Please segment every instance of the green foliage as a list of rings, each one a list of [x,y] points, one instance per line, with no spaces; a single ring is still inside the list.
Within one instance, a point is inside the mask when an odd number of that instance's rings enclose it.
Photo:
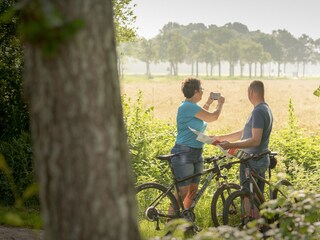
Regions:
[[[119,43],[128,41],[133,40],[136,36],[136,30],[133,26],[134,21],[135,23],[136,17],[134,14],[133,9],[136,5],[131,5],[131,0],[113,0],[114,22],[116,35],[116,39],[117,43]]]
[[[26,227],[34,229],[42,229],[43,225],[39,210],[20,208],[19,209],[11,207],[5,207],[1,206],[0,209],[0,224],[4,224],[14,226],[22,227]]]
[[[7,140],[20,135],[22,131],[29,131],[29,117],[26,105],[24,103],[22,97],[22,50],[19,39],[16,36],[17,18],[11,18],[11,21],[1,22],[0,27],[0,140]],[[9,8],[12,7],[15,1],[0,1],[0,15],[8,11]]]
[[[220,226],[216,228],[210,228],[201,232],[195,236],[186,236],[186,230],[189,225],[186,221],[181,220],[168,224],[167,230],[171,230],[171,234],[163,237],[156,237],[155,239],[167,240],[172,239],[180,240],[185,239],[195,239],[199,240],[224,239],[236,240],[241,239],[255,240],[262,239],[287,239],[289,240],[308,239],[312,240],[319,239],[320,235],[320,214],[320,198],[319,194],[313,193],[307,193],[303,191],[294,191],[289,196],[282,208],[276,208],[277,204],[276,199],[266,203],[261,210],[261,214],[264,218],[249,223],[247,227],[242,230],[227,226]],[[268,221],[268,219],[273,219],[277,216],[277,220],[273,221]],[[264,228],[264,233],[258,230]]]
[[[273,140],[271,144],[273,150],[275,150],[279,152],[281,156],[286,157],[283,160],[285,164],[287,173],[292,175],[297,172],[294,170],[295,166],[295,162],[299,167],[301,171],[313,171],[318,169],[319,162],[320,148],[319,141],[320,143],[320,136],[316,134],[309,136],[303,129],[299,127],[298,121],[294,113],[294,109],[292,101],[290,99],[289,106],[289,115],[288,126],[273,135]]]
[[[60,45],[72,37],[84,26],[84,22],[82,19],[78,19],[66,20],[60,12],[53,5],[50,1],[42,2],[44,1],[29,1],[28,3],[16,5],[16,8],[12,8],[11,11],[22,10],[20,14],[21,22],[20,20],[19,30],[22,41],[34,45],[41,46],[42,52],[46,55],[50,55],[57,51]]]
[[[320,85],[314,92],[313,94],[318,97],[320,97]]]
[[[127,128],[128,142],[132,157],[132,161],[137,182],[144,182],[148,179],[154,179],[162,183],[167,183],[170,176],[168,169],[167,163],[155,159],[156,155],[168,154],[173,146],[175,138],[175,127],[157,119],[153,117],[153,108],[145,108],[142,103],[142,94],[140,91],[136,101],[132,106],[131,100],[124,96],[123,97],[124,120]]]
[[[3,140],[18,136],[22,131],[29,131],[29,115],[26,104],[23,102],[22,95],[22,82],[20,74],[21,69],[17,69],[13,67],[10,67],[9,61],[4,67],[0,66],[0,76],[1,74],[0,83],[0,138]]]
[[[18,20],[17,16],[5,17],[17,1],[1,1],[0,6],[0,13],[2,20],[0,27],[0,87],[0,153],[2,153],[5,159],[1,158],[0,173],[0,195],[1,193],[0,203],[20,206],[26,199],[23,198],[23,192],[34,182],[33,169],[31,155],[31,142],[30,137],[29,114],[26,105],[23,100],[22,95],[22,50],[21,45],[16,33]],[[38,202],[33,199],[31,202]]]
[[[31,141],[29,133],[22,133],[21,136],[11,139],[13,140],[7,142],[3,141],[0,142],[0,152],[3,154],[0,163],[0,192],[1,196],[0,201],[1,204],[11,205],[15,205],[16,207],[20,207],[25,204],[28,205],[38,205],[37,192],[37,188],[34,184],[34,168],[32,162],[32,156],[31,147],[30,141]]]
[[[320,227],[319,223],[320,217],[320,197],[318,193],[312,192],[307,192],[303,190],[299,191],[295,191],[290,194],[286,200],[282,208],[272,207],[272,204],[266,204],[261,212],[263,216],[268,216],[272,218],[276,216],[281,216],[275,223],[269,224],[265,223],[270,229],[267,233],[270,237],[274,237],[274,239],[283,239],[285,236],[288,239],[319,239],[320,233]]]
[[[299,123],[295,115],[292,101],[290,100],[288,109],[289,113],[288,126],[280,131],[273,133],[271,141],[271,150],[279,152],[278,165],[276,169],[277,172],[281,172],[287,174],[296,189],[304,189],[308,191],[319,191],[320,171],[320,144],[319,146],[320,138],[318,133],[309,134],[300,127],[299,128]]]

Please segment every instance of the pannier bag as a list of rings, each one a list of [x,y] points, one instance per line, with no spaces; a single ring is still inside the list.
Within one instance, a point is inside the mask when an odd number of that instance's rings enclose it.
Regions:
[[[274,169],[276,167],[277,163],[277,158],[276,160],[275,156],[272,155],[268,156],[270,157],[270,163],[269,167],[270,169]]]

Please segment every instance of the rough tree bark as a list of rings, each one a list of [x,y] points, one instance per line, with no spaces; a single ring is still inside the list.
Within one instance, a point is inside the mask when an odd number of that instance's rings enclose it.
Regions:
[[[112,0],[54,0],[50,1],[67,20],[81,17],[86,25],[69,40],[62,43],[53,56],[45,57],[38,46],[31,44],[25,46],[25,70],[24,74],[26,98],[29,104],[31,119],[34,157],[39,186],[40,198],[46,239],[64,240],[125,239],[139,239],[136,217],[135,195],[131,177],[132,171],[129,159],[127,143],[122,114],[113,27],[112,8]],[[42,1],[43,5],[49,1]]]

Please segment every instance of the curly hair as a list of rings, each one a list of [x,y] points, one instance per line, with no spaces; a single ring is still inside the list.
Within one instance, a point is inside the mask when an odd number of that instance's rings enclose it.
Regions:
[[[183,93],[186,98],[190,98],[194,96],[195,92],[200,90],[201,82],[199,79],[193,78],[190,77],[190,78],[185,79],[182,83],[182,88],[181,88]]]

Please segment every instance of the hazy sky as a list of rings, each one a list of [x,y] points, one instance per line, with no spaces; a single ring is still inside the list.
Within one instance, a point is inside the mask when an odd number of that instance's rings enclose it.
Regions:
[[[239,22],[246,25],[250,31],[259,30],[265,33],[270,33],[274,30],[281,29],[286,29],[296,37],[306,34],[315,39],[320,38],[320,0],[131,0],[138,5],[133,9],[137,18],[136,23],[138,35],[147,38],[151,38],[157,35],[162,27],[169,22],[176,22],[183,25],[191,23],[203,23],[206,25],[214,24],[220,27],[229,22]]]

